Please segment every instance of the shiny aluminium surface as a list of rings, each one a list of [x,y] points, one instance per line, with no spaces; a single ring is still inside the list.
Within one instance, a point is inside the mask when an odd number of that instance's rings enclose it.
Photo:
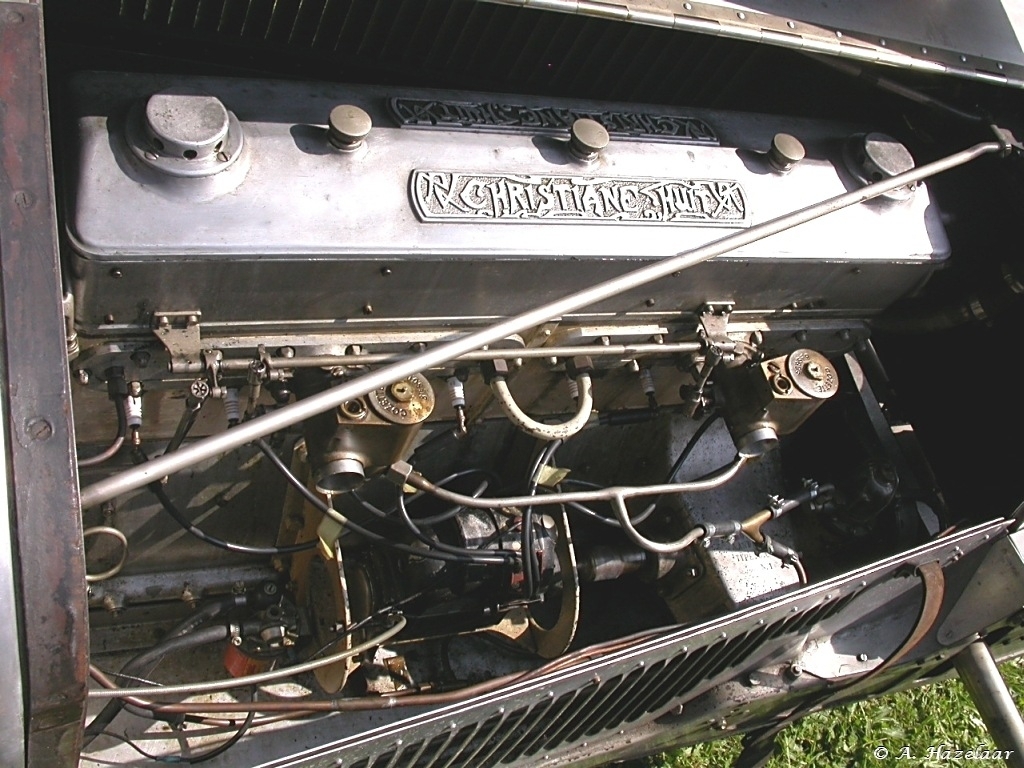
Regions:
[[[493,95],[280,82],[87,73],[74,80],[78,154],[68,183],[68,235],[73,246],[77,320],[83,332],[147,331],[157,311],[200,310],[204,322],[302,322],[328,319],[365,323],[491,317],[513,313],[577,287],[621,274],[637,262],[650,262],[859,186],[843,168],[842,145],[858,128],[792,118],[708,112],[696,115],[714,130],[722,146],[615,137],[590,164],[572,158],[565,139],[489,125],[486,130],[397,127],[389,105],[398,96],[461,104],[494,101]],[[767,243],[755,242],[694,271],[684,283],[596,307],[596,311],[694,311],[707,300],[737,297],[744,308],[769,313],[793,305],[857,315],[873,314],[921,284],[948,256],[948,244],[935,206],[923,185],[903,204],[878,203],[843,211],[826,224],[812,223]],[[237,116],[245,136],[242,154],[228,169],[205,178],[179,178],[144,165],[128,145],[126,123],[149,95],[172,87],[215,95]],[[362,147],[349,153],[331,148],[324,124],[333,105],[353,104],[367,110],[374,124]],[[565,100],[533,102],[539,108],[606,114],[694,115],[690,110]],[[764,156],[776,132],[796,134],[807,149],[807,158],[785,175],[772,173]]]
[[[887,192],[963,165],[986,155],[1003,151],[1004,145],[998,142],[983,142],[887,180],[881,180],[861,189],[845,193],[723,237],[706,245],[633,270],[624,276],[593,285],[428,350],[409,360],[394,363],[249,421],[230,430],[83,488],[80,501],[84,509],[122,494],[152,481],[289,426],[407,376],[532,328],[560,316],[617,296],[633,286],[641,286],[677,272],[681,275],[686,270],[735,249],[790,230],[873,199]]]

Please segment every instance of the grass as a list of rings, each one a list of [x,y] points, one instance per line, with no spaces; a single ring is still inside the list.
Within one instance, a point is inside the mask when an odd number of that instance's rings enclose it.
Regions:
[[[768,768],[793,768],[797,767],[832,768],[899,766],[910,768],[947,768],[952,765],[977,766],[1004,766],[1003,760],[970,759],[956,760],[938,753],[929,758],[928,748],[946,745],[946,749],[996,748],[966,690],[956,677],[932,685],[905,691],[878,699],[811,715],[787,729],[780,735],[776,752]],[[650,768],[726,768],[740,752],[740,738],[733,738],[685,748],[649,759]],[[1024,704],[1024,660],[1018,659],[1002,665],[1002,672],[1019,708]],[[889,752],[887,759],[879,759],[872,754],[877,747],[885,747]],[[909,747],[909,757],[897,759],[904,747]]]

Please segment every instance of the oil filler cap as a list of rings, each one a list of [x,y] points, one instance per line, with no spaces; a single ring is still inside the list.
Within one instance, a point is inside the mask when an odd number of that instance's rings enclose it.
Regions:
[[[175,87],[152,94],[144,103],[136,104],[129,118],[127,133],[128,142],[136,156],[150,166],[170,175],[184,177],[200,177],[213,175],[231,166],[242,152],[243,136],[241,126],[237,119],[216,96],[189,88]]]
[[[874,132],[854,135],[847,142],[844,149],[844,158],[847,168],[853,176],[866,185],[894,177],[915,168],[915,162],[909,150],[901,143],[894,138],[883,133]],[[892,201],[903,201],[909,199],[915,191],[915,185],[907,185],[883,194],[880,198]]]

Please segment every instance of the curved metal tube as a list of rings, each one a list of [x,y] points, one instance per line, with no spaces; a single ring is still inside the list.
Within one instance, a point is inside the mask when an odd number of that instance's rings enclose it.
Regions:
[[[505,379],[501,377],[495,378],[491,383],[491,388],[502,410],[515,426],[535,437],[545,441],[564,440],[578,433],[588,422],[592,414],[593,406],[592,384],[591,377],[587,374],[580,374],[575,380],[579,389],[578,409],[576,414],[568,421],[557,424],[544,424],[529,417],[516,402]]]
[[[129,552],[129,543],[125,534],[118,529],[111,526],[101,525],[83,529],[83,540],[89,536],[100,535],[109,535],[117,539],[120,543],[122,548],[121,555],[117,564],[105,571],[95,574],[86,574],[86,583],[96,583],[113,577],[119,574],[123,568],[127,560]]]
[[[391,469],[388,477],[398,484],[407,484],[431,494],[447,502],[479,509],[492,509],[508,507],[558,505],[573,502],[585,502],[606,501],[618,505],[619,500],[637,497],[709,490],[719,487],[733,478],[747,461],[747,457],[739,456],[716,474],[702,479],[681,483],[640,486],[621,486],[585,491],[555,493],[532,496],[492,497],[475,497],[457,493],[437,486],[419,474],[412,472],[408,474],[396,471],[404,463],[400,463]]]
[[[154,697],[189,695],[227,690],[252,685],[259,685],[317,669],[360,654],[382,644],[402,631],[407,623],[405,617],[398,613],[392,626],[377,636],[343,651],[306,662],[261,673],[233,678],[169,686],[159,686],[89,690],[88,698]]]
[[[602,301],[700,263],[829,214],[875,198],[885,193],[961,165],[986,154],[1005,151],[1002,142],[984,142],[913,170],[835,197],[731,234],[690,251],[684,252],[582,290],[426,351],[415,357],[389,365],[192,444],[186,447],[87,486],[81,492],[81,506],[88,508],[293,425],[395,382],[556,318]]]
[[[630,519],[624,498],[620,495],[615,495],[612,506],[621,527],[629,539],[645,550],[660,554],[675,554],[687,548],[702,538],[706,531],[700,526],[695,526],[679,540],[672,542],[656,542],[645,537],[636,529]]]

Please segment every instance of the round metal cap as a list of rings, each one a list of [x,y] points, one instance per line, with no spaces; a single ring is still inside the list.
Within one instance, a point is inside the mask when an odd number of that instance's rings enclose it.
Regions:
[[[230,167],[243,155],[244,138],[241,124],[217,97],[188,88],[172,88],[154,94],[132,105],[125,128],[127,142],[135,156],[146,165],[168,175],[186,178],[201,178],[220,173]]]
[[[159,152],[181,157],[187,160],[200,160],[211,156],[221,150],[228,136],[230,122],[228,110],[218,98],[181,89],[171,89],[150,96],[145,105],[145,120],[154,148]]]
[[[826,399],[835,394],[838,389],[838,376],[836,370],[825,356],[815,351],[807,349],[800,349],[790,354],[786,362],[787,374],[800,392],[807,396],[817,399]]]
[[[368,403],[377,416],[394,424],[405,425],[417,424],[427,419],[431,413],[435,404],[433,388],[425,378],[418,374],[414,374],[387,387],[380,387],[369,394]]]
[[[577,157],[583,159],[591,159],[608,145],[611,137],[605,127],[595,120],[587,118],[579,118],[574,121],[570,130],[570,151]]]
[[[328,127],[329,140],[336,148],[348,150],[358,148],[369,133],[372,127],[372,119],[366,111],[354,105],[340,105],[333,108],[329,116]]]
[[[908,149],[893,138],[881,133],[870,133],[863,136],[862,145],[864,156],[862,166],[871,173],[872,180],[876,181],[886,178],[890,178],[904,172],[911,170],[915,167],[915,163]]]
[[[774,170],[780,173],[787,173],[791,168],[804,159],[806,153],[803,144],[791,134],[779,133],[773,137],[767,156],[768,163]]]
[[[317,490],[323,493],[343,493],[352,490],[365,482],[365,469],[361,462],[353,458],[342,458],[327,462],[321,469],[315,482]]]
[[[845,159],[849,171],[862,183],[868,184],[890,178],[915,168],[915,162],[908,149],[894,138],[882,133],[874,132],[852,136],[846,144]],[[908,199],[914,192],[913,186],[905,186],[884,194],[883,198],[896,201]]]

